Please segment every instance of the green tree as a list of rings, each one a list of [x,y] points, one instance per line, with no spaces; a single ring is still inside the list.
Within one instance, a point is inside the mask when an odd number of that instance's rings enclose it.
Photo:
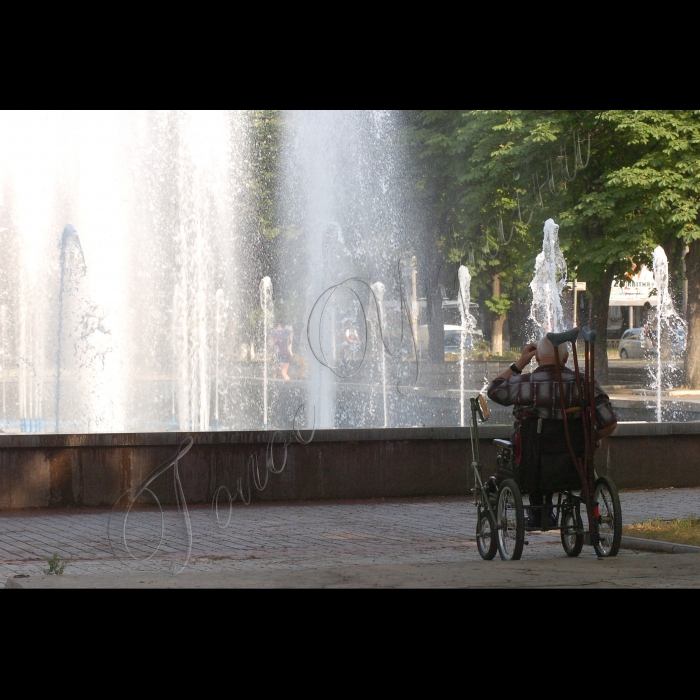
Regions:
[[[572,276],[589,282],[590,315],[586,321],[604,337],[606,333],[610,290],[614,278],[621,278],[639,264],[648,262],[653,245],[671,235],[666,222],[658,211],[654,215],[638,190],[621,184],[614,178],[644,157],[646,145],[636,141],[602,110],[428,110],[421,112],[414,136],[422,142],[424,155],[441,171],[433,186],[446,188],[445,201],[452,202],[452,215],[459,224],[458,233],[483,256],[483,268],[501,276],[500,293],[516,299],[532,276],[530,267],[541,244],[542,223],[551,216],[561,225],[560,237]],[[607,355],[604,341],[595,350],[600,379],[607,381]],[[504,308],[492,284],[493,294],[487,305],[500,313]],[[496,256],[493,245],[501,244]]]
[[[688,244],[689,253],[686,258],[688,290],[687,320],[688,324],[688,346],[686,356],[686,381],[692,389],[700,388],[700,110],[614,110],[606,113],[605,118],[628,145],[638,151],[638,158],[631,164],[610,175],[607,183],[608,187],[626,191],[630,198],[639,203],[638,218],[656,231],[655,241],[663,246],[676,271],[680,269],[679,262]]]
[[[528,238],[528,227],[519,221],[504,220],[501,214],[504,209],[510,212],[518,203],[510,172],[500,179],[500,166],[494,168],[490,156],[492,150],[499,148],[500,135],[488,132],[485,119],[478,123],[465,112],[457,110],[428,110],[415,114],[413,140],[420,145],[420,152],[423,162],[421,190],[430,194],[434,221],[441,222],[437,235],[444,263],[467,264],[472,275],[472,298],[481,300],[491,315],[492,350],[500,351],[506,313],[520,321],[510,325],[516,328],[523,325],[522,300],[527,297],[529,277],[534,267],[534,242]],[[475,128],[483,130],[481,143],[475,148]]]
[[[281,168],[282,110],[250,110],[249,115],[252,140],[251,157],[252,164],[251,191],[253,224],[263,251],[263,267],[270,267],[274,240],[280,235],[279,220],[279,185]]]

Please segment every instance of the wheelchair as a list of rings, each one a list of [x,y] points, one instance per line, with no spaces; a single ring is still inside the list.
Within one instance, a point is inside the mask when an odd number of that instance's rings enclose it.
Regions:
[[[584,545],[593,546],[599,558],[616,557],[620,548],[622,533],[622,518],[619,493],[612,479],[604,476],[598,477],[594,468],[595,436],[595,407],[594,348],[596,333],[585,327],[558,334],[546,334],[555,348],[567,342],[571,343],[581,406],[566,406],[558,354],[554,353],[564,420],[533,419],[529,426],[529,440],[535,440],[539,446],[529,464],[516,463],[515,446],[508,440],[494,440],[499,449],[495,474],[485,480],[479,453],[478,424],[488,420],[489,412],[482,394],[471,400],[472,426],[471,435],[473,460],[475,504],[477,508],[476,542],[481,558],[492,561],[498,551],[502,560],[519,560],[523,553],[526,533],[559,531],[564,552],[571,557],[578,557]],[[558,494],[556,503],[533,503],[524,507],[523,494],[550,492]],[[585,391],[581,386],[576,345],[580,332],[585,340]],[[567,451],[547,452],[547,444],[558,439]],[[584,528],[582,508],[586,511],[588,526]],[[575,413],[581,414],[575,421],[571,416]],[[526,507],[531,517],[526,518]]]

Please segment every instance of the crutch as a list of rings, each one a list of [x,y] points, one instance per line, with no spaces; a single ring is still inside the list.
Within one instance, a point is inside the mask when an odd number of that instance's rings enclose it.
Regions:
[[[589,522],[590,544],[595,545],[598,540],[598,534],[596,514],[597,509],[592,501],[592,469],[589,477],[589,467],[592,463],[594,454],[594,446],[590,449],[591,434],[594,441],[594,432],[589,424],[586,407],[583,405],[584,399],[579,371],[576,343],[580,332],[577,327],[570,331],[562,333],[548,333],[546,337],[551,342],[555,349],[555,364],[563,416],[567,446],[581,482],[583,495]],[[564,391],[558,347],[568,342],[571,343],[580,406],[567,408]],[[582,411],[585,451],[583,463],[577,456],[571,442],[568,421],[569,413]],[[587,384],[589,375],[588,364],[588,355],[589,343],[595,341],[595,334],[586,328],[588,338],[586,342],[586,376],[583,384]]]
[[[589,491],[593,496],[595,473],[595,426],[596,420],[595,415],[596,411],[595,400],[595,364],[594,351],[597,334],[586,326],[581,329],[585,344],[585,364],[584,395],[588,405],[584,409],[586,433],[586,449],[585,456]],[[597,504],[593,503],[594,508],[597,512]]]

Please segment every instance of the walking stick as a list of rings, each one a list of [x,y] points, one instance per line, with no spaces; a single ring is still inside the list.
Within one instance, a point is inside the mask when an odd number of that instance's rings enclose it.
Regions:
[[[595,471],[594,467],[595,457],[595,415],[596,410],[595,403],[595,355],[594,351],[597,334],[586,326],[581,330],[585,343],[586,364],[585,393],[588,404],[586,408],[587,437],[586,450],[586,467],[588,479],[589,492],[593,495]],[[594,508],[597,512],[597,504],[593,504]]]
[[[580,479],[589,523],[589,531],[592,545],[597,544],[598,536],[596,510],[592,501],[592,483],[589,478],[589,464],[593,453],[589,448],[589,435],[593,432],[587,422],[586,408],[583,404],[584,400],[578,369],[578,361],[576,343],[579,333],[579,329],[575,328],[570,331],[557,334],[548,332],[547,337],[555,348],[555,365],[562,409],[567,445],[571,457]],[[581,406],[567,408],[564,391],[558,347],[567,342],[571,342],[577,385]],[[568,423],[568,413],[581,410],[584,429],[585,452],[583,464],[576,454],[572,446]],[[588,381],[588,353],[589,341],[586,341],[586,376],[584,380],[584,386]],[[589,340],[592,332],[587,328]]]

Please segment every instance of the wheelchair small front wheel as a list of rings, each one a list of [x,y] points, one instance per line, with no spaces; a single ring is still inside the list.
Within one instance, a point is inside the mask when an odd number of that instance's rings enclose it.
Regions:
[[[598,533],[599,541],[594,547],[599,557],[613,557],[617,555],[621,545],[622,527],[621,505],[617,488],[612,480],[607,477],[599,477],[596,481],[594,487],[594,501],[598,503],[599,516],[598,525]]]
[[[525,528],[524,506],[520,489],[514,480],[508,479],[502,484],[498,500],[496,514],[498,521],[498,548],[502,560],[517,560],[521,558],[524,546]]]
[[[498,547],[495,524],[491,515],[488,509],[484,510],[480,505],[478,508],[478,516],[476,534],[477,546],[481,557],[485,560],[491,560],[495,557]]]
[[[580,508],[578,505],[567,508],[563,512],[561,524],[561,540],[565,553],[570,557],[578,557],[581,553],[584,542],[583,525],[580,513]]]

